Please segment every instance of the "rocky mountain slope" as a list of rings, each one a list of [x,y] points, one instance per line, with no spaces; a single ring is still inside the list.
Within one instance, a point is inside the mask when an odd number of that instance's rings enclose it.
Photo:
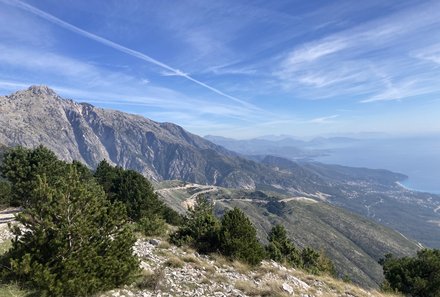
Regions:
[[[63,160],[79,160],[94,168],[102,158],[125,168],[133,169],[142,173],[151,180],[156,181],[176,179],[199,184],[275,192],[292,195],[315,196],[348,209],[392,227],[406,235],[432,247],[440,247],[440,229],[438,225],[440,221],[440,196],[423,194],[406,190],[395,183],[405,177],[388,171],[378,170],[356,169],[345,167],[336,167],[320,164],[298,163],[275,157],[266,157],[256,160],[245,159],[234,153],[186,131],[179,126],[169,123],[158,123],[140,116],[95,107],[91,105],[63,99],[47,86],[33,86],[26,90],[17,92],[8,96],[0,96],[0,143],[6,146],[21,145],[31,147],[42,144],[52,150]]]
[[[94,168],[103,158],[122,167],[136,170],[155,181],[175,179],[204,184],[253,189],[259,188],[288,191],[315,191],[314,187],[300,176],[293,176],[291,173],[273,168],[272,164],[265,164],[242,158],[236,154],[186,131],[179,126],[169,123],[159,123],[140,116],[95,107],[89,104],[63,99],[47,86],[33,86],[26,90],[17,92],[11,95],[0,97],[0,143],[7,146],[21,145],[31,147],[43,144],[53,151],[61,158],[69,161],[76,159]],[[394,179],[398,180],[400,176],[394,175]]]
[[[292,238],[296,245],[302,248],[310,246],[317,250],[323,250],[334,261],[338,276],[344,276],[365,287],[377,287],[383,280],[382,269],[378,262],[386,253],[390,253],[401,256],[414,254],[420,247],[416,242],[407,239],[396,231],[324,202],[317,197],[300,195],[294,196],[285,196],[277,194],[268,195],[260,191],[251,191],[241,190],[168,181],[157,186],[157,192],[168,204],[173,206],[177,211],[184,211],[186,207],[191,206],[197,196],[203,195],[214,202],[216,212],[220,217],[226,209],[237,207],[243,210],[257,228],[259,238],[265,243],[269,231],[274,224],[280,224],[285,227],[290,238]]]
[[[179,126],[169,123],[158,123],[140,116],[95,107],[89,104],[63,99],[47,86],[33,86],[26,90],[17,92],[9,96],[0,97],[0,143],[9,146],[20,145],[31,147],[43,144],[53,151],[61,158],[67,160],[79,160],[93,168],[104,158],[117,165],[139,171],[149,178],[156,181],[174,179],[189,181],[201,184],[212,184],[230,187],[239,187],[253,189],[263,185],[277,184],[283,182],[292,187],[296,186],[295,181],[287,179],[280,173],[267,174],[269,169],[264,165],[241,158],[234,153],[186,131]]]
[[[79,160],[94,168],[101,160],[106,159],[118,165],[140,171],[146,176],[155,180],[172,179],[192,180],[202,183],[217,183],[221,173],[215,166],[209,166],[206,156],[223,154],[227,158],[233,158],[233,154],[213,144],[187,132],[180,127],[170,123],[158,123],[142,117],[111,110],[106,110],[87,104],[62,99],[50,88],[43,86],[34,86],[24,91],[20,91],[10,96],[0,97],[0,142],[7,146],[21,145],[31,147],[42,144],[54,151],[57,155],[66,160]]]
[[[220,297],[233,296],[237,297],[258,296],[276,296],[280,297],[297,296],[311,297],[326,296],[338,296],[381,297],[385,295],[376,291],[360,288],[353,284],[340,281],[327,276],[320,276],[310,275],[298,270],[282,266],[274,262],[263,261],[262,266],[251,268],[239,262],[231,262],[219,256],[207,256],[201,255],[189,249],[182,249],[171,245],[163,239],[150,239],[141,237],[136,241],[134,251],[140,261],[141,274],[135,283],[125,287],[102,293],[98,297],[147,297],[160,296],[164,297],[179,296],[205,296]],[[32,292],[28,292],[13,286],[0,284],[0,295],[5,297],[32,296]],[[10,246],[12,235],[8,230],[5,224],[0,223],[0,254],[4,253]],[[1,211],[1,215],[6,211]]]
[[[268,166],[292,175],[299,179],[303,176],[301,180],[305,180],[314,185],[316,191],[327,194],[321,197],[329,203],[336,205],[392,228],[409,237],[413,238],[430,247],[440,248],[440,195],[411,191],[401,186],[395,181],[402,179],[403,175],[383,170],[373,170],[362,168],[355,168],[336,165],[329,165],[310,162],[300,163],[277,157],[269,156],[260,161]],[[302,171],[307,173],[297,174]]]

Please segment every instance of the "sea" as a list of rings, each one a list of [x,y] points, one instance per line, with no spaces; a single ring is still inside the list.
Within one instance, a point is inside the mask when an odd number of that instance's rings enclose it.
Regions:
[[[410,189],[425,192],[440,194],[440,137],[414,137],[410,138],[378,139],[353,141],[347,144],[343,144],[329,145],[326,149],[326,155],[315,158],[315,160],[323,163],[344,165],[355,167],[362,167],[378,169],[386,169],[407,175],[407,179],[399,182],[404,186]]]

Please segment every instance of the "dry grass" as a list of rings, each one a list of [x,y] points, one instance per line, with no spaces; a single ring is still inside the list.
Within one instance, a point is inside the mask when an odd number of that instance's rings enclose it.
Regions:
[[[281,297],[286,297],[290,296],[282,289],[282,282],[274,280],[270,280],[272,281],[265,282],[265,284],[264,284],[261,296],[265,296],[270,297],[268,296]]]
[[[165,241],[161,241],[157,247],[157,248],[162,249],[169,249],[171,246],[169,242]]]
[[[183,259],[185,262],[193,264],[191,265],[196,269],[204,271],[208,275],[213,275],[216,271],[215,267],[209,263],[202,260],[200,260],[196,258],[197,262],[190,262],[193,260],[188,258],[186,262],[185,259]],[[188,261],[189,260],[191,261]]]
[[[181,257],[181,260],[185,262],[185,263],[189,263],[200,264],[200,262],[198,258],[193,255],[189,254],[190,255],[185,255]]]
[[[257,284],[251,281],[239,280],[235,282],[235,288],[240,290],[244,293],[249,296],[273,297],[288,297],[289,295],[283,291],[282,287],[282,283],[278,281],[274,281],[266,282],[263,284]]]
[[[231,262],[223,256],[219,254],[212,254],[211,253],[210,258],[215,261],[215,265],[217,265],[219,267],[225,267],[229,266]]]
[[[211,259],[215,261],[215,265],[219,267],[226,268],[227,268],[232,271],[235,271],[242,274],[248,274],[252,269],[252,267],[247,264],[244,263],[236,260],[232,261],[221,255],[217,254],[213,254],[209,256],[212,258]]]
[[[213,282],[220,283],[229,283],[229,280],[231,280],[224,275],[216,273],[214,273],[210,278]]]
[[[172,252],[167,249],[157,249],[156,248],[155,253],[157,256],[161,256],[167,258],[172,257],[175,255]]]
[[[186,245],[181,247],[182,251],[184,251],[186,253],[191,254],[195,254],[196,252],[196,250]]]
[[[207,285],[218,283],[227,284],[233,284],[235,288],[241,291],[248,296],[277,297],[286,297],[290,295],[283,289],[283,284],[288,283],[293,289],[295,295],[307,294],[313,296],[344,296],[349,294],[359,297],[403,297],[400,295],[364,290],[354,284],[335,279],[327,275],[311,275],[303,271],[295,269],[287,269],[275,267],[270,263],[264,263],[260,266],[256,267],[252,267],[238,261],[231,261],[226,257],[216,254],[209,255],[209,258],[212,262],[196,256],[195,251],[189,248],[174,250],[167,248],[169,244],[164,242],[166,245],[154,250],[157,255],[161,255],[167,259],[161,268],[167,267],[179,269],[186,266],[189,268],[203,270],[203,275],[200,280],[200,283]],[[166,290],[160,283],[159,271],[155,271],[144,276],[139,287],[144,287],[147,289],[153,290],[160,287],[161,291]],[[217,272],[218,267],[229,272],[239,273],[244,276],[242,280],[237,281],[222,272]],[[293,276],[311,286],[308,290],[297,286],[288,280]],[[184,290],[192,291],[197,288],[198,284],[182,284]]]
[[[325,285],[321,288],[326,296],[338,296],[345,295],[348,293],[358,297],[369,297],[373,296],[378,297],[402,297],[403,295],[393,293],[389,293],[381,292],[373,290],[368,291],[351,283],[344,282],[343,280],[335,279],[330,276],[326,275],[323,276],[309,275],[304,272],[299,270],[292,271],[291,275],[303,281],[311,286],[307,293],[311,294],[315,294],[318,290],[313,283],[317,281],[322,283]]]
[[[139,280],[136,281],[136,286],[140,289],[146,289],[150,290],[155,291],[159,290],[161,286],[161,282],[164,278],[165,275],[164,270],[161,266],[159,268],[152,272],[153,271],[143,271],[141,276],[140,276]]]
[[[182,260],[175,256],[172,256],[168,258],[168,259],[164,264],[165,266],[173,268],[183,268],[184,264],[186,263],[182,261]]]
[[[261,294],[260,290],[255,283],[249,281],[239,280],[235,282],[235,288],[242,291],[244,293],[249,296],[261,296]]]
[[[234,261],[230,263],[233,268],[234,268],[236,272],[238,272],[242,274],[247,274],[252,270],[250,266],[246,264],[239,261],[234,260]]]
[[[201,281],[200,283],[203,284],[207,285],[211,285],[212,283],[212,281],[206,277],[204,277]]]

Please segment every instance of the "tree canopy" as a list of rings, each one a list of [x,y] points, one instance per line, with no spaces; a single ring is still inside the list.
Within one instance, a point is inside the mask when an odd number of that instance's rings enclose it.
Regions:
[[[2,258],[2,266],[9,268],[2,271],[5,279],[17,280],[38,290],[42,296],[85,296],[123,284],[129,281],[137,270],[138,264],[132,250],[135,238],[131,230],[127,225],[127,217],[123,205],[119,202],[113,203],[109,201],[101,187],[92,179],[85,179],[78,164],[70,164],[56,160],[42,148],[37,148],[37,153],[18,148],[16,152],[9,153],[10,161],[15,167],[9,165],[6,176],[11,178],[13,195],[17,196],[24,191],[17,192],[17,184],[24,186],[26,195],[24,211],[17,216],[18,221],[24,228],[15,227],[13,231],[16,236],[11,249]],[[27,173],[25,175],[15,174],[14,170]],[[22,167],[20,162],[33,165]],[[39,164],[28,161],[43,160]],[[11,158],[18,155],[19,162]],[[26,176],[31,178],[26,182]]]
[[[256,235],[256,230],[247,216],[238,208],[233,208],[235,209],[226,212],[221,221],[221,227],[219,232],[220,248],[223,254],[229,257],[243,261],[253,265],[259,264],[265,255],[264,250]]]
[[[97,181],[103,188],[111,202],[120,201],[126,206],[128,217],[134,221],[139,221],[144,217],[152,218],[155,216],[163,217],[169,224],[179,224],[181,221],[181,216],[163,203],[157,196],[151,183],[143,176],[139,173],[135,171],[111,166],[106,160],[102,160],[98,165],[94,175]]]
[[[190,208],[182,225],[178,230],[178,231],[171,236],[171,241],[178,245],[186,244],[189,245],[202,253],[216,252],[219,248],[218,235],[220,228],[220,221],[213,215],[213,204],[200,195],[196,200],[194,207]]]
[[[327,258],[323,252],[319,252],[309,247],[307,247],[301,250],[297,248],[293,242],[288,238],[284,226],[280,225],[275,225],[268,234],[268,239],[269,243],[266,247],[267,254],[269,258],[280,263],[303,269],[311,273],[317,274],[324,273],[334,274],[335,270],[333,264],[329,258]]]
[[[409,294],[410,296],[429,297],[436,297],[440,296],[440,250],[436,249],[424,249],[419,251],[415,257],[409,257],[397,258],[390,254],[386,255],[385,258],[380,260],[379,262],[383,267],[384,275],[386,280],[383,285],[384,289],[389,290],[397,290],[405,294]]]
[[[26,206],[34,188],[37,182],[37,177],[45,175],[47,180],[51,182],[55,178],[62,174],[63,169],[63,162],[59,160],[53,152],[43,146],[39,146],[34,149],[28,149],[20,147],[7,150],[4,154],[0,168],[1,176],[6,179],[11,183],[11,193],[10,202],[12,206]]]

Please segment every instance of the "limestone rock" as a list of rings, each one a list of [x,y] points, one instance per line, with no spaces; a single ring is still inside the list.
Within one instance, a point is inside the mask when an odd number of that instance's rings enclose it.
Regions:
[[[283,283],[282,288],[283,290],[287,292],[287,293],[292,295],[294,293],[294,289],[288,284],[287,283]]]

